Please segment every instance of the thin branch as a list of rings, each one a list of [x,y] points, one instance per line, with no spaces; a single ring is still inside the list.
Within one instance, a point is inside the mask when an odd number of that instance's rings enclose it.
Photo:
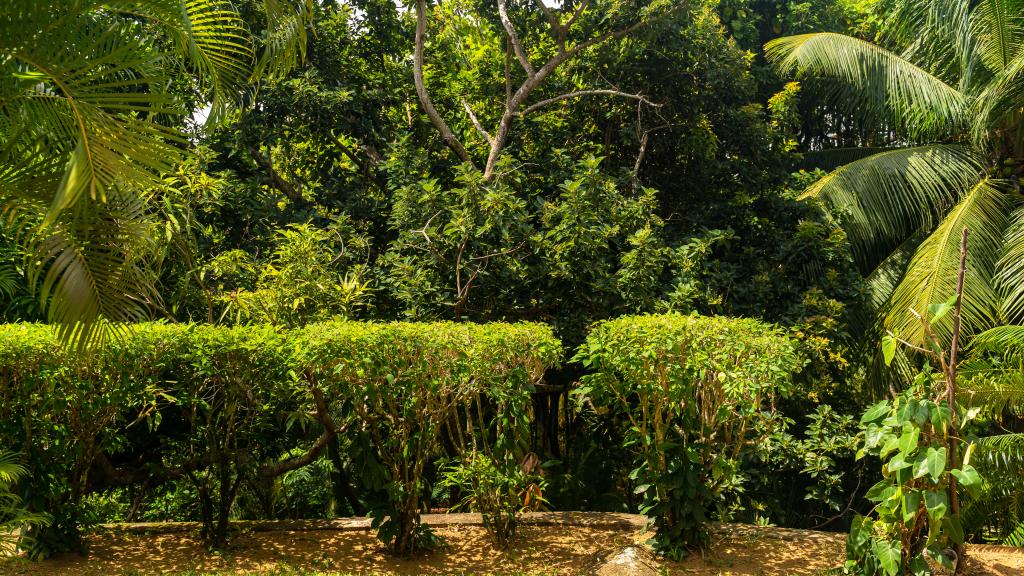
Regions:
[[[376,183],[368,163],[362,161],[353,149],[345,144],[336,136],[332,132],[328,131],[328,138],[357,168],[368,181]]]
[[[581,90],[563,94],[540,101],[524,109],[519,115],[524,116],[543,107],[560,101],[579,97],[597,95],[611,95],[635,100],[653,107],[660,107],[663,105],[651,101],[641,94],[634,94],[612,89],[594,89],[590,90]]]
[[[522,47],[522,46],[507,12],[506,0],[497,0],[498,11],[502,24],[511,43],[516,56],[522,66],[528,77],[532,77],[535,73],[534,69]]]
[[[590,39],[574,46],[566,52],[571,56],[582,51],[610,40],[620,38],[652,22],[657,18],[652,19],[642,19],[625,28],[607,32],[599,36]],[[666,16],[673,11],[670,11],[660,17]]]
[[[312,391],[316,412],[316,417],[323,427],[324,431],[307,452],[299,456],[282,461],[262,465],[259,469],[259,474],[264,477],[275,477],[290,471],[298,469],[310,464],[318,458],[321,453],[336,436],[340,430],[331,417],[327,403],[322,391],[314,387]]]
[[[448,126],[435,108],[426,89],[423,74],[424,48],[426,24],[426,11],[425,0],[417,0],[417,18],[414,47],[414,81],[417,94],[421,104],[431,122],[441,135],[446,145],[456,153],[462,161],[473,164],[471,157],[465,148]]]
[[[467,101],[463,98],[462,104],[470,119],[474,126],[489,144],[493,144],[493,138],[487,131],[479,121]]]
[[[560,22],[560,20],[544,2],[544,0],[535,0],[535,2],[544,14],[551,28],[552,34],[557,40],[559,39],[564,40],[562,33],[563,28]]]
[[[641,166],[646,153],[646,151],[649,139],[650,131],[645,131],[642,137],[632,172],[634,177],[638,175]]]
[[[583,0],[574,12],[570,18],[561,28],[561,32],[563,35],[568,32],[568,31],[587,7],[589,3],[589,0]],[[564,41],[564,35],[563,38]]]

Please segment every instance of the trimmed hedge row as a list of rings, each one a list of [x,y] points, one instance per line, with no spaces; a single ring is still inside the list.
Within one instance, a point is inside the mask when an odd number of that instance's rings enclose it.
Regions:
[[[525,445],[526,409],[534,383],[562,358],[561,346],[548,327],[537,324],[382,324],[337,322],[311,325],[291,332],[264,326],[224,328],[212,326],[145,324],[96,353],[81,357],[60,347],[53,329],[34,325],[0,325],[0,442],[24,454],[36,480],[27,485],[26,502],[55,516],[54,529],[44,533],[39,548],[51,550],[78,545],[79,506],[87,490],[188,477],[197,487],[206,540],[217,546],[225,541],[230,511],[242,481],[256,477],[272,477],[311,463],[340,434],[361,435],[373,460],[380,463],[379,486],[391,496],[380,511],[382,536],[400,553],[417,547],[419,501],[424,468],[442,451],[442,429],[459,429],[457,446],[464,449],[501,437],[499,448],[512,455]],[[455,420],[479,422],[474,428],[456,424]],[[294,456],[295,446],[307,446],[302,454]]]
[[[40,549],[64,549],[77,542],[82,498],[86,493],[116,486],[156,486],[169,480],[188,480],[196,488],[206,541],[215,546],[225,543],[231,510],[243,482],[269,480],[311,463],[338,446],[339,435],[360,455],[362,487],[385,495],[371,512],[380,537],[398,554],[432,546],[434,537],[418,522],[426,481],[441,456],[464,462],[463,476],[477,462],[510,482],[500,503],[470,494],[469,499],[505,515],[521,507],[507,498],[523,497],[516,483],[533,477],[537,460],[528,447],[532,393],[547,369],[559,365],[564,352],[549,327],[540,324],[394,323],[328,322],[287,331],[267,326],[233,327],[150,324],[136,325],[129,335],[86,357],[61,348],[52,329],[33,325],[0,325],[0,445],[23,452],[35,478],[24,487],[26,503],[55,516],[54,528],[41,533]],[[737,476],[739,452],[771,428],[770,407],[775,397],[788,391],[791,372],[800,364],[794,346],[780,330],[754,320],[670,315],[625,317],[597,324],[575,358],[589,370],[573,393],[595,409],[623,413],[632,425],[625,435],[638,460],[631,477],[644,497],[643,512],[654,518],[661,550],[671,554],[700,543],[711,511]]]

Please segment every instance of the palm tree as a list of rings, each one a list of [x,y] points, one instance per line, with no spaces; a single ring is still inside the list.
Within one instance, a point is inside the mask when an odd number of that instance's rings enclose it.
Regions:
[[[1019,0],[894,0],[888,25],[876,44],[836,33],[817,33],[781,38],[766,44],[766,56],[779,70],[808,80],[830,102],[863,123],[890,145],[861,149],[861,157],[827,174],[803,193],[803,198],[816,199],[844,223],[857,261],[875,289],[881,327],[919,344],[924,337],[912,312],[954,294],[960,232],[965,226],[971,230],[971,255],[963,304],[964,333],[969,336],[997,325],[1024,321],[1024,210],[1019,183],[1024,161],[1024,3]],[[952,330],[948,318],[935,329],[947,343]]]
[[[145,315],[157,296],[148,266],[157,226],[149,217],[148,189],[189,154],[189,142],[179,128],[190,111],[182,95],[189,93],[210,104],[210,121],[216,121],[243,99],[259,79],[285,74],[305,50],[305,28],[312,10],[312,0],[263,0],[268,26],[260,39],[251,33],[238,10],[225,0],[7,0],[0,7],[0,226],[13,233],[25,256],[27,278],[49,320],[61,326],[63,337],[86,343],[103,334],[105,322],[133,321]]]

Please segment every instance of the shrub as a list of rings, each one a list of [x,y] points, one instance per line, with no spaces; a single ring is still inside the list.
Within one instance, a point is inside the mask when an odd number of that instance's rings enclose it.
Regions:
[[[220,547],[226,541],[229,520],[239,515],[236,505],[239,493],[255,494],[282,484],[273,480],[316,462],[342,431],[351,439],[350,444],[384,466],[379,483],[370,478],[364,484],[386,488],[389,498],[377,517],[381,533],[397,552],[408,552],[425,542],[417,519],[425,473],[442,451],[449,457],[480,450],[501,462],[526,454],[528,398],[533,385],[561,355],[560,345],[547,327],[531,324],[378,324],[331,322],[289,331],[273,327],[140,324],[95,352],[81,355],[61,347],[52,328],[33,325],[0,325],[0,444],[21,451],[31,475],[25,490],[27,507],[49,513],[55,522],[37,539],[41,551],[79,547],[79,526],[94,514],[85,514],[84,497],[87,493],[132,486],[157,493],[167,484],[189,489],[201,519],[207,544]]]
[[[112,448],[118,438],[109,432],[115,423],[131,413],[143,411],[154,391],[154,361],[161,356],[158,348],[163,340],[157,333],[170,328],[156,327],[142,335],[110,343],[103,353],[82,356],[65,349],[58,341],[55,331],[47,327],[28,325],[0,325],[0,444],[13,447],[23,454],[32,479],[25,487],[25,504],[32,510],[48,512],[54,523],[34,539],[33,556],[47,551],[79,548],[81,544],[78,528],[81,500],[89,486],[90,470],[97,456]]]
[[[656,533],[652,542],[661,553],[676,558],[684,556],[687,549],[706,542],[705,526],[714,503],[722,501],[724,493],[742,482],[737,469],[741,453],[753,440],[752,435],[769,433],[767,426],[756,426],[765,410],[771,410],[776,396],[788,393],[792,372],[801,365],[794,345],[780,330],[755,320],[670,314],[624,317],[596,324],[575,358],[591,370],[573,394],[601,410],[622,411],[630,423],[625,442],[636,454],[636,467],[630,475],[643,499],[641,512],[651,517]]]
[[[539,459],[532,453],[526,455],[519,464],[509,460],[497,461],[483,453],[474,452],[446,467],[438,488],[464,492],[464,497],[452,508],[457,509],[466,508],[480,513],[485,527],[499,548],[506,548],[516,535],[520,513],[538,508],[542,501],[545,483],[539,472]]]
[[[371,512],[380,538],[399,554],[407,554],[437,544],[427,527],[419,523],[425,472],[447,444],[450,451],[465,452],[482,445],[492,446],[503,458],[524,449],[529,394],[546,369],[560,361],[561,347],[548,327],[535,324],[499,324],[413,323],[379,324],[334,323],[308,326],[299,335],[304,347],[299,369],[316,387],[321,385],[339,411],[351,414],[369,440],[374,455],[387,473],[383,481],[388,501]]]

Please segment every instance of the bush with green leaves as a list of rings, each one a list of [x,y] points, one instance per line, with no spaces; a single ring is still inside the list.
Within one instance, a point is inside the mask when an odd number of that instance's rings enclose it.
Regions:
[[[387,496],[371,513],[379,536],[398,555],[436,546],[439,542],[419,519],[426,490],[425,473],[443,450],[466,452],[481,443],[492,443],[503,453],[514,454],[528,429],[526,415],[530,393],[548,368],[561,361],[561,345],[547,326],[536,324],[397,323],[393,324],[334,323],[312,325],[295,334],[302,348],[296,369],[317,386],[321,386],[336,408],[352,415],[369,444],[373,457],[383,467],[380,483]]]
[[[561,346],[547,327],[531,324],[381,324],[329,322],[289,331],[270,326],[235,326],[139,324],[98,350],[81,354],[60,346],[55,328],[36,325],[0,325],[0,442],[23,452],[32,478],[25,483],[26,504],[33,510],[51,513],[54,524],[38,536],[39,549],[49,551],[80,547],[80,527],[90,516],[86,494],[128,487],[159,496],[163,487],[187,488],[195,502],[174,504],[177,508],[197,510],[208,545],[225,545],[230,520],[241,517],[237,498],[283,489],[276,479],[317,462],[325,451],[335,469],[339,435],[346,434],[349,448],[381,464],[377,480],[364,468],[363,487],[385,488],[389,497],[378,522],[397,552],[407,552],[417,547],[416,534],[424,534],[417,520],[425,473],[439,455],[456,455],[482,449],[510,458],[526,453],[527,412],[532,385],[561,357]],[[272,508],[273,494],[263,496]]]
[[[54,523],[35,537],[33,555],[43,554],[50,550],[81,548],[79,529],[82,498],[91,487],[93,463],[106,452],[116,449],[121,440],[112,430],[129,426],[138,414],[151,413],[158,389],[157,378],[159,360],[163,355],[165,326],[154,326],[131,337],[108,342],[103,352],[80,354],[61,345],[56,330],[50,327],[22,324],[0,324],[0,442],[21,452],[32,477],[24,489],[24,502],[32,510],[51,514]]]
[[[582,386],[574,391],[576,397],[602,411],[624,412],[630,423],[625,440],[636,456],[636,467],[629,477],[636,482],[635,492],[643,497],[641,512],[651,517],[656,533],[652,542],[660,553],[675,559],[686,555],[688,549],[706,543],[706,523],[712,519],[713,509],[728,491],[739,489],[743,481],[739,469],[741,453],[756,440],[755,435],[770,433],[770,426],[759,426],[759,422],[775,418],[770,414],[776,397],[789,393],[792,373],[802,365],[793,342],[779,329],[755,320],[672,314],[624,317],[596,324],[575,358],[592,372],[582,378]]]
[[[451,508],[472,510],[481,514],[484,527],[500,549],[506,548],[516,536],[520,513],[538,509],[542,503],[546,482],[540,472],[540,459],[532,453],[528,454],[518,463],[506,459],[499,461],[483,453],[475,452],[446,465],[437,488],[459,493],[463,497]]]
[[[955,477],[963,490],[975,495],[983,483],[977,471],[970,463],[973,445],[968,445],[960,462],[948,461],[948,430],[955,424],[961,427],[970,421],[971,412],[963,412],[955,421],[947,404],[928,398],[934,374],[927,370],[920,374],[914,387],[891,400],[886,400],[870,407],[861,419],[864,435],[864,445],[857,456],[874,455],[883,459],[883,478],[867,492],[867,498],[875,503],[872,517],[858,516],[854,521],[847,543],[847,572],[867,576],[930,573],[929,560],[951,569],[955,558],[954,551],[965,542],[964,529],[950,498],[950,478]]]

